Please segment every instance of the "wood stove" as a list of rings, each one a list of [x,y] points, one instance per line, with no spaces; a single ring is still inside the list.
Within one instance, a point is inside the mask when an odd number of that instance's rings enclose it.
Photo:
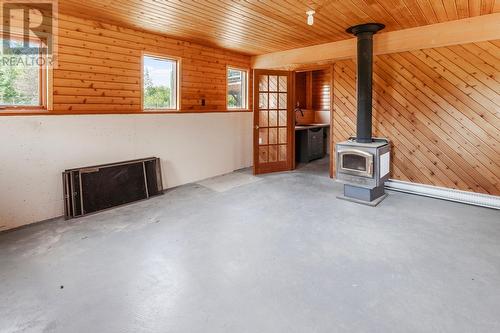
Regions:
[[[379,138],[374,138],[370,143],[358,143],[355,138],[351,138],[347,141],[336,144],[336,159],[338,162],[336,175],[337,181],[344,184],[344,195],[339,198],[372,205],[376,205],[385,198],[384,182],[389,179],[390,167],[390,143],[387,139]]]
[[[384,182],[389,179],[390,167],[390,143],[388,139],[372,137],[372,85],[373,63],[373,35],[386,26],[374,22],[350,27],[346,32],[354,34],[357,38],[357,136],[336,144],[336,157],[337,165],[336,176],[338,181],[344,184],[344,195],[339,198],[375,206],[385,198]]]

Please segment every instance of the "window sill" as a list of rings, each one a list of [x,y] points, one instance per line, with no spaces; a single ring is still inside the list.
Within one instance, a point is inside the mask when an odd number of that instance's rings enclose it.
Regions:
[[[185,110],[143,110],[143,113],[158,114],[187,114],[196,113],[219,113],[238,112],[252,112],[252,110],[248,109],[236,109],[214,110],[192,110],[189,109]]]
[[[5,116],[50,116],[73,115],[105,115],[128,114],[172,114],[181,115],[186,114],[221,113],[248,113],[253,111],[250,109],[246,109],[236,110],[232,109],[218,110],[189,110],[191,109],[183,110],[160,111],[148,110],[115,110],[104,112],[101,110],[75,110],[71,111],[65,110],[58,110],[56,111],[38,108],[32,109],[21,108],[17,109],[10,109],[0,109],[0,117]]]
[[[143,109],[142,112],[147,113],[178,113],[182,111],[178,109],[177,109]]]
[[[27,114],[44,114],[49,112],[46,108],[36,107],[6,107],[4,108],[0,108],[0,115],[8,115]]]

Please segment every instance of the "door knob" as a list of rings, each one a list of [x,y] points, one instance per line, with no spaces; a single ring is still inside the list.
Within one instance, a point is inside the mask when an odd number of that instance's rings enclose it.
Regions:
[[[256,131],[257,130],[260,128],[257,124],[255,127]]]

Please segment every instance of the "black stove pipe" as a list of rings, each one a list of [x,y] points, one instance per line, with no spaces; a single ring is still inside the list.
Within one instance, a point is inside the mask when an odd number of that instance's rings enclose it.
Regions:
[[[373,62],[373,35],[377,32],[385,28],[385,25],[377,23],[369,23],[351,27],[345,31],[349,33],[354,34],[357,38],[357,136],[356,141],[360,143],[367,143],[372,142],[372,84]]]

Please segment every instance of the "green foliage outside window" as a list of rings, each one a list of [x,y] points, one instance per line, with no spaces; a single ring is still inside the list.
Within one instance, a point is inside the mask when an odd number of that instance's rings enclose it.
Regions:
[[[230,91],[228,95],[228,105],[230,108],[234,108],[241,107],[241,94],[238,93],[240,92],[232,92]]]
[[[233,69],[228,69],[227,74],[227,82],[228,86],[227,95],[227,107],[230,109],[242,109],[246,107],[246,96],[247,78],[247,74],[245,71]]]
[[[18,65],[4,64],[0,65],[0,105],[23,106],[35,106],[39,105],[39,68],[35,66],[29,66],[25,65],[20,61],[18,62],[12,61]]]
[[[144,107],[148,109],[163,108],[167,108],[171,106],[171,88],[164,86],[154,86],[149,70],[146,69],[144,77]]]

